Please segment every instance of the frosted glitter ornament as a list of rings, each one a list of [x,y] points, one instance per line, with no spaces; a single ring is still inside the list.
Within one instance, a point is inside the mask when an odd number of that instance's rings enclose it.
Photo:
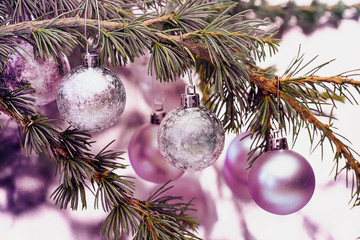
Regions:
[[[181,102],[181,106],[169,112],[161,122],[158,133],[158,142],[160,151],[164,158],[178,168],[185,171],[196,171],[201,170],[213,164],[219,157],[223,149],[225,136],[223,128],[221,123],[214,113],[204,107],[200,106],[199,95],[195,91],[195,87],[188,87],[186,89],[186,93],[182,95]]]
[[[83,65],[73,69],[65,76],[59,87],[57,95],[57,106],[61,115],[69,124],[78,129],[92,132],[99,131],[113,125],[120,117],[124,110],[126,102],[126,95],[124,86],[120,79],[112,72],[109,69],[99,66],[99,58],[98,54],[92,53],[86,53],[83,58]]]
[[[156,105],[157,108],[156,111],[152,113],[151,118],[151,123],[144,125],[137,130],[131,139],[129,144],[128,151],[130,162],[137,175],[146,180],[149,181],[160,184],[165,183],[171,179],[175,180],[182,176],[184,172],[175,167],[168,162],[164,159],[159,150],[157,140],[157,134],[159,126],[161,120],[165,115],[162,105]]]
[[[6,66],[3,73],[5,85],[9,88],[16,89],[30,83],[36,92],[30,95],[30,96],[36,99],[35,104],[39,106],[45,105],[55,100],[59,84],[65,75],[70,71],[70,67],[67,58],[63,55],[55,60],[53,57],[42,59],[39,57],[35,57],[33,51],[33,46],[25,41],[18,44],[22,47],[16,47],[16,50],[22,55],[16,54],[10,55]]]
[[[286,138],[275,138],[270,141],[270,150],[258,158],[251,168],[248,179],[249,189],[251,195],[253,199],[260,207],[269,212],[280,215],[285,215],[293,213],[301,209],[308,203],[312,196],[315,188],[315,178],[314,173],[310,165],[304,157],[297,153],[287,149]]]

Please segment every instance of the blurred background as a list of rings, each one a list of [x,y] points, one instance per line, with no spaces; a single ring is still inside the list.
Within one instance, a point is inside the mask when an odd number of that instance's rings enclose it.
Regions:
[[[298,212],[283,217],[269,213],[260,208],[251,200],[245,182],[237,182],[223,170],[227,148],[236,135],[227,133],[223,153],[214,165],[200,172],[186,173],[173,182],[174,191],[169,194],[183,195],[186,201],[196,196],[195,204],[198,210],[195,214],[200,220],[199,236],[207,240],[286,240],[290,239],[303,240],[347,240],[359,238],[360,207],[351,208],[351,187],[346,188],[346,174],[341,174],[334,182],[333,167],[333,153],[329,145],[325,145],[323,157],[319,148],[312,152],[306,130],[300,137],[292,149],[306,158],[314,169],[316,180],[315,192],[309,203]],[[15,123],[0,115],[6,130],[0,132],[0,237],[5,240],[41,240],[45,239],[62,240],[93,240],[102,239],[99,235],[100,227],[107,214],[100,210],[94,210],[90,191],[88,209],[75,211],[59,209],[49,197],[56,188],[58,181],[55,176],[56,163],[45,156],[27,156],[19,149],[18,134]],[[130,165],[120,173],[136,177],[136,198],[145,199],[160,185],[144,180],[138,176],[129,160],[128,153],[129,142],[136,131],[143,125],[149,123],[154,101],[160,101],[165,92],[165,102],[164,107],[167,112],[180,105],[180,97],[188,80],[180,79],[175,83],[163,85],[156,83],[147,74],[147,55],[124,68],[112,69],[124,83],[128,97],[125,112],[114,126],[94,135],[93,153],[99,152],[108,142],[117,139],[109,148],[119,151],[125,151],[123,163]],[[277,54],[258,64],[263,67],[275,66],[279,75],[284,72],[291,61],[297,55],[300,44],[306,59],[311,60],[314,56],[319,55],[314,63],[313,67],[333,59],[337,60],[319,71],[316,75],[325,76],[333,76],[343,72],[359,68],[360,47],[358,43],[360,38],[360,24],[358,20],[349,19],[340,21],[338,26],[324,24],[310,33],[295,25],[281,34],[282,40]],[[337,104],[335,125],[340,133],[350,140],[355,150],[360,148],[360,144],[358,120],[360,116],[360,107],[347,102]],[[60,118],[54,101],[38,109],[49,118]],[[69,62],[72,68],[80,64],[80,58],[72,57]],[[285,4],[289,1],[274,0],[266,2],[272,5]],[[338,4],[337,0],[319,1],[330,6]],[[298,0],[297,5],[309,6],[312,1]],[[344,0],[344,4],[351,5],[359,3],[358,1]],[[359,81],[359,76],[353,78]],[[68,125],[61,123],[64,128]]]

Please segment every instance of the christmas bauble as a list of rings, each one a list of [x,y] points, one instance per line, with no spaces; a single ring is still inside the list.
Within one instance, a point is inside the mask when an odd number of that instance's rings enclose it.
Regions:
[[[251,168],[248,179],[249,189],[251,195],[254,201],[262,208],[267,211],[275,214],[284,215],[293,213],[304,207],[309,201],[313,194],[315,186],[315,178],[313,170],[307,160],[299,154],[293,151],[284,149],[286,150],[277,150],[269,151],[260,156]]]
[[[197,94],[193,94],[187,93],[182,99],[182,106],[170,111],[161,122],[158,133],[158,142],[160,151],[164,158],[181,170],[192,171],[196,171],[201,170],[213,164],[219,158],[224,146],[224,131],[221,123],[214,113],[213,113],[205,107],[199,106],[199,102],[196,98]],[[188,98],[194,96],[194,98]]]
[[[93,132],[98,131],[111,126],[115,123],[124,111],[126,100],[126,95],[124,86],[120,79],[112,72],[109,69],[99,66],[97,54],[88,54],[84,56],[84,65],[73,69],[64,77],[59,87],[57,95],[57,104],[60,114],[69,124],[78,129]]]
[[[252,160],[252,159],[259,154],[256,152],[249,156],[251,150],[252,140],[249,132],[246,132],[239,135],[232,140],[228,147],[226,154],[225,162],[225,166],[232,175],[242,180],[247,183],[248,175],[249,171],[247,170],[248,166],[248,162]]]
[[[233,175],[230,171],[230,170],[225,164],[222,170],[222,175],[224,179],[226,184],[230,189],[234,196],[239,199],[247,202],[252,200],[252,198],[249,191],[248,185],[248,181]]]
[[[70,69],[68,61],[65,56],[59,57],[56,60],[52,57],[44,60],[38,57],[34,57],[32,45],[26,42],[19,43],[20,47],[16,47],[17,51],[23,55],[15,54],[9,56],[8,64],[6,66],[3,73],[5,85],[12,89],[16,89],[29,83],[35,89],[35,93],[29,95],[37,100],[35,104],[40,106],[45,105],[55,100],[58,87],[64,76],[68,73]]]
[[[157,140],[157,135],[159,124],[150,124],[144,125],[137,130],[131,139],[129,145],[128,150],[130,162],[137,175],[146,180],[156,183],[165,183],[171,179],[175,180],[179,178],[184,172],[175,167],[165,160],[161,154],[158,147]]]

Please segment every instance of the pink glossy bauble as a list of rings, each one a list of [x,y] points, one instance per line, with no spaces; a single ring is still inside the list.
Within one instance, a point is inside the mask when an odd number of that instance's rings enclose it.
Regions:
[[[293,151],[289,150],[273,150],[265,153],[255,162],[251,168],[248,179],[249,189],[251,195],[254,201],[263,209],[274,214],[285,215],[293,213],[301,209],[308,203],[312,196],[315,188],[315,176],[312,168],[305,158]]]
[[[158,124],[145,124],[137,130],[131,139],[129,144],[128,151],[129,157],[131,164],[137,175],[146,180],[156,183],[164,183],[172,179],[174,180],[179,178],[184,172],[175,167],[163,158],[159,150],[157,140]]]
[[[232,174],[226,165],[225,164],[222,171],[222,175],[227,185],[230,189],[235,197],[246,202],[252,201],[252,198],[249,191],[248,185],[248,181],[237,177]]]
[[[229,172],[233,175],[247,183],[248,176],[249,172],[248,167],[248,161],[251,161],[254,157],[258,155],[256,152],[249,158],[249,153],[251,149],[252,140],[249,131],[241,134],[234,138],[227,149],[225,161],[225,165]]]

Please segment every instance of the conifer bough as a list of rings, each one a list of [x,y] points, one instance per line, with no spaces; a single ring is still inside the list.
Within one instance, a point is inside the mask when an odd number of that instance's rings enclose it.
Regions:
[[[321,107],[329,102],[335,106],[337,100],[358,103],[349,86],[359,92],[359,82],[349,77],[355,75],[351,72],[329,77],[319,77],[314,74],[328,62],[307,71],[308,66],[314,59],[304,64],[304,56],[299,54],[291,63],[283,75],[274,74],[272,69],[260,69],[255,62],[263,60],[265,56],[275,54],[280,41],[276,38],[276,29],[269,29],[269,21],[249,18],[249,10],[239,12],[235,1],[187,0],[130,1],[122,0],[99,0],[101,20],[101,36],[99,50],[103,64],[124,65],[150,50],[149,74],[154,74],[159,81],[175,81],[176,77],[184,75],[188,68],[195,69],[201,80],[199,86],[204,92],[204,104],[219,116],[226,130],[238,133],[246,127],[254,136],[253,151],[264,152],[273,127],[281,123],[285,130],[292,133],[295,141],[299,132],[306,128],[309,133],[309,145],[322,146],[326,138],[334,146],[335,178],[343,169],[352,176],[352,197],[355,206],[360,204],[360,168],[356,152],[342,141],[343,137],[333,131],[332,114],[327,115]],[[25,137],[22,146],[28,154],[46,152],[57,161],[61,183],[51,196],[64,210],[69,206],[75,210],[78,206],[87,207],[85,188],[92,189],[96,199],[95,208],[100,206],[109,213],[102,227],[101,234],[108,239],[117,239],[124,235],[132,235],[134,239],[200,239],[193,233],[198,227],[197,221],[188,215],[192,203],[181,203],[181,197],[159,197],[167,188],[165,184],[144,202],[133,197],[134,185],[128,177],[118,175],[114,170],[126,168],[119,162],[123,153],[107,150],[110,144],[96,155],[89,152],[92,143],[90,134],[70,128],[62,131],[49,119],[34,112],[31,104],[33,100],[25,95],[32,89],[27,86],[14,90],[8,89],[0,78],[0,111],[16,121]],[[8,55],[16,52],[17,41],[25,40],[30,42],[40,57],[63,53],[70,55],[73,49],[84,46],[85,40],[82,33],[84,26],[84,1],[72,0],[47,1],[42,0],[5,0],[0,3],[0,72],[6,67]],[[88,17],[89,34],[96,30],[95,9],[95,0],[89,0]],[[276,80],[280,77],[280,106],[278,112],[276,97]],[[329,124],[321,123],[316,116],[328,117]],[[320,141],[315,143],[314,133],[320,133]]]

